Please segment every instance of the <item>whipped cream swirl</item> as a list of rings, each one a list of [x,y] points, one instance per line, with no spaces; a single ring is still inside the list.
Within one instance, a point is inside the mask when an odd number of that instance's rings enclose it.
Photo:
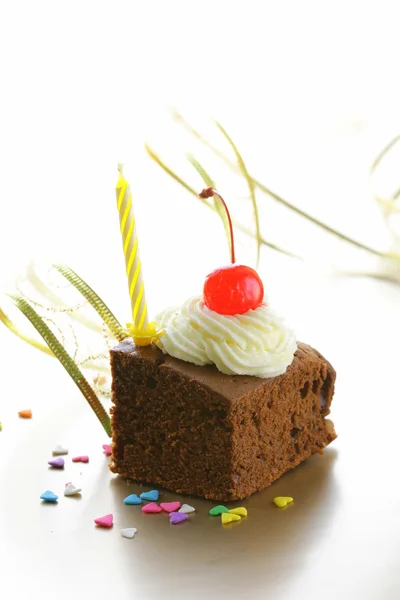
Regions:
[[[167,309],[156,317],[156,327],[164,331],[157,344],[163,352],[179,359],[199,365],[215,364],[219,371],[225,374],[249,375],[266,378],[283,374],[292,361],[297,347],[294,332],[286,325],[284,320],[264,304],[254,310],[250,310],[244,314],[232,316],[219,314],[205,306],[201,297],[189,298],[180,308]]]

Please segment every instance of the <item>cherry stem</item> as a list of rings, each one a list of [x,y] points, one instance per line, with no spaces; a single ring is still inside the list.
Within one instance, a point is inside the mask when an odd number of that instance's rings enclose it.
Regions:
[[[221,202],[225,210],[228,221],[229,227],[231,246],[231,260],[232,264],[236,262],[235,257],[234,239],[233,228],[230,213],[226,203],[220,194],[216,190],[210,187],[202,190],[198,197],[205,199],[215,196],[217,196]]]

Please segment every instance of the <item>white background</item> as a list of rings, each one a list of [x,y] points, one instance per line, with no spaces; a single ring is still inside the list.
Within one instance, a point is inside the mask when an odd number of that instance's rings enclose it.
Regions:
[[[180,143],[178,129],[170,125],[168,108],[174,105],[209,132],[207,116],[219,119],[237,142],[252,171],[275,190],[355,237],[383,246],[385,240],[367,184],[367,171],[371,158],[396,131],[399,88],[396,76],[398,51],[396,10],[393,2],[281,2],[204,2],[196,4],[173,2],[35,2],[2,3],[0,10],[1,91],[0,118],[1,197],[0,245],[2,260],[2,279],[33,256],[57,257],[78,266],[87,264],[95,277],[100,269],[108,281],[118,269],[119,245],[113,191],[116,179],[116,164],[123,161],[134,192],[149,286],[156,271],[149,263],[160,247],[174,260],[166,271],[175,289],[178,272],[192,266],[208,268],[213,262],[206,258],[209,247],[220,242],[217,221],[152,166],[142,150],[145,139],[180,172],[184,172],[184,151],[193,150],[190,140]],[[279,215],[279,223],[268,214],[262,225],[267,239],[288,239],[299,252],[305,248],[303,222]],[[220,166],[208,157],[205,163],[219,183]],[[196,189],[202,182],[191,172],[190,182]],[[274,259],[273,254],[263,261],[264,270]],[[229,196],[235,185],[223,182]],[[205,238],[205,227],[213,233]],[[151,238],[152,250],[146,247]]]
[[[152,164],[142,148],[146,140],[199,191],[203,183],[186,164],[185,151],[199,152],[239,219],[251,225],[251,210],[243,182],[229,176],[212,155],[201,150],[171,122],[169,107],[178,107],[229,154],[229,148],[213,129],[208,117],[220,119],[237,143],[251,171],[275,191],[346,233],[379,249],[389,250],[391,241],[378,206],[373,201],[367,170],[374,156],[399,129],[398,8],[395,2],[199,2],[53,2],[3,2],[0,6],[0,282],[4,290],[12,289],[14,277],[31,258],[66,261],[91,282],[123,321],[130,317],[114,192],[117,162],[123,162],[134,195],[148,302],[152,312],[199,291],[206,271],[228,260],[220,221]],[[333,598],[339,589],[342,598],[398,598],[398,579],[394,559],[399,538],[397,518],[385,520],[385,514],[397,515],[395,497],[387,498],[381,511],[381,491],[397,489],[389,480],[397,464],[385,461],[397,455],[398,388],[399,288],[389,283],[331,275],[331,267],[372,270],[382,266],[374,259],[326,235],[259,194],[264,237],[309,258],[304,264],[263,249],[260,271],[272,304],[294,324],[299,338],[316,345],[338,368],[338,384],[334,418],[339,435],[336,469],[337,536],[320,554],[335,571],[329,577]],[[33,408],[48,406],[59,396],[60,406],[70,401],[78,414],[87,409],[60,369],[19,342],[0,324],[1,419],[5,433],[7,419],[17,428],[16,411],[29,393]],[[255,247],[238,235],[238,258],[254,265]],[[21,456],[20,438],[13,435],[7,442],[8,456]],[[302,590],[314,577],[311,565],[296,581]],[[385,451],[381,461],[371,444],[376,435]],[[345,561],[347,533],[354,544],[351,561]],[[381,560],[374,561],[367,549],[371,539]],[[266,597],[261,582],[253,597]],[[343,577],[352,578],[351,588],[345,588]],[[355,505],[360,490],[367,498]],[[58,418],[53,403],[51,416]]]
[[[156,167],[143,151],[146,140],[195,190],[204,187],[200,178],[188,165],[184,154],[191,151],[205,164],[239,220],[254,226],[246,185],[174,124],[169,109],[175,106],[228,155],[233,153],[209,121],[210,116],[221,121],[238,145],[251,172],[276,192],[347,234],[374,247],[387,251],[392,243],[378,206],[374,203],[368,175],[369,164],[384,144],[397,132],[399,88],[396,76],[398,51],[396,10],[393,2],[302,2],[203,2],[199,4],[172,2],[74,2],[2,3],[0,10],[1,97],[0,102],[0,254],[1,258],[0,283],[4,290],[12,289],[14,278],[31,258],[69,263],[93,285],[123,321],[130,317],[114,192],[118,162],[122,162],[132,187],[150,314],[200,291],[205,273],[228,260],[224,236],[218,219]],[[260,269],[270,301],[287,316],[303,339],[309,330],[302,304],[308,305],[332,268],[377,270],[378,261],[314,227],[258,193],[263,237],[308,259],[304,265],[264,248]],[[256,246],[237,234],[238,260],[254,265]]]

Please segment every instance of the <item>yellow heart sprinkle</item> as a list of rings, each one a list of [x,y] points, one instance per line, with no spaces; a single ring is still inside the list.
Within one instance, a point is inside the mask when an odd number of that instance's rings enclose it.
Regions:
[[[275,497],[273,500],[273,501],[277,507],[286,507],[289,503],[293,502],[293,498],[291,497]]]
[[[243,516],[247,516],[247,509],[244,507],[239,507],[237,508],[236,508],[229,510],[230,515],[231,514]]]
[[[221,516],[221,520],[223,524],[226,524],[235,521],[240,521],[241,519],[241,517],[239,515],[227,513],[222,513]]]

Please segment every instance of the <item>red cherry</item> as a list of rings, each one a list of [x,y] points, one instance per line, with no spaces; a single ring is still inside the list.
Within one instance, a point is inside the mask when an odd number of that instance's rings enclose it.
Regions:
[[[235,255],[233,229],[230,214],[227,205],[221,195],[214,188],[210,187],[203,190],[199,195],[203,200],[215,196],[219,198],[225,210],[228,221],[230,235],[231,249],[231,258],[232,264],[228,266],[216,269],[206,277],[203,293],[205,305],[210,309],[220,314],[227,315],[232,315],[243,314],[251,309],[255,309],[261,305],[263,301],[264,291],[263,284],[256,271],[249,267],[235,263]]]
[[[205,305],[210,309],[220,314],[227,315],[245,314],[249,309],[255,309],[261,305],[263,301],[264,291],[263,283],[255,270],[245,265],[233,264],[216,269],[206,277],[203,292]]]

